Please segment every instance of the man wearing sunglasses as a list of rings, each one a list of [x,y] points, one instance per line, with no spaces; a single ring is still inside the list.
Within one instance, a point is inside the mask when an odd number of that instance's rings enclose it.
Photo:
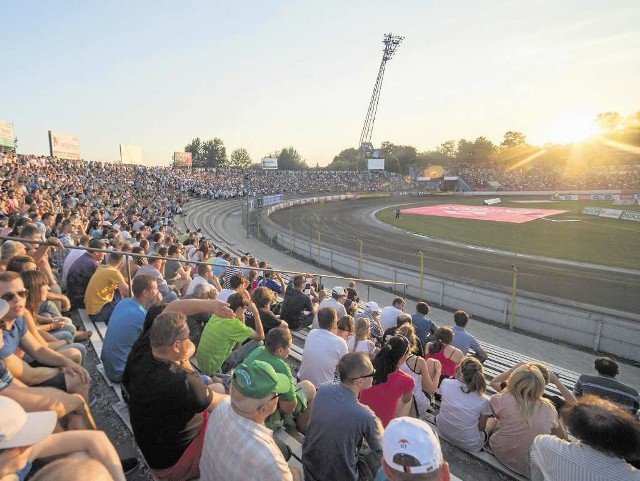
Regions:
[[[275,412],[280,394],[285,394],[291,390],[291,382],[287,375],[277,373],[269,363],[259,360],[254,360],[239,365],[234,371],[230,392],[230,399],[225,400],[212,412],[205,436],[203,452],[200,464],[200,481],[224,480],[229,481],[246,481],[250,480],[271,481],[297,481],[301,479],[301,471],[289,467],[275,441],[271,432],[264,424],[268,416]]]
[[[358,401],[360,392],[371,387],[375,373],[371,360],[364,353],[351,353],[345,355],[340,359],[337,368],[341,383],[328,383],[320,386],[316,395],[302,451],[302,461],[304,469],[304,479],[308,481],[319,481],[332,479],[349,480],[371,480],[380,465],[382,452],[381,438],[383,430],[381,422],[369,408]]]
[[[6,271],[0,273],[0,298],[6,301],[9,305],[9,310],[1,320],[4,325],[2,332],[4,345],[0,350],[0,356],[13,376],[29,386],[42,386],[55,387],[70,393],[78,393],[87,401],[88,397],[90,375],[84,368],[45,345],[40,344],[31,334],[28,330],[23,316],[28,314],[25,308],[27,293],[20,275],[14,272]],[[42,367],[32,367],[16,355],[18,347],[22,349],[39,363]]]

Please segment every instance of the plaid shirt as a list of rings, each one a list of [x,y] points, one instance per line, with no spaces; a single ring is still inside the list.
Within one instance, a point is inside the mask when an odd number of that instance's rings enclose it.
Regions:
[[[200,464],[200,481],[292,481],[293,477],[288,465],[274,440],[272,431],[260,424],[241,416],[234,411],[229,400],[225,400],[211,412],[207,426]]]

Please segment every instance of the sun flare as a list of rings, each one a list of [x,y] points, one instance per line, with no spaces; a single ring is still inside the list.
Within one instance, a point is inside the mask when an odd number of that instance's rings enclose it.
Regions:
[[[559,119],[555,122],[552,122],[546,136],[548,141],[560,144],[566,144],[580,142],[585,140],[597,134],[599,131],[594,121],[594,115],[578,114],[573,114]]]

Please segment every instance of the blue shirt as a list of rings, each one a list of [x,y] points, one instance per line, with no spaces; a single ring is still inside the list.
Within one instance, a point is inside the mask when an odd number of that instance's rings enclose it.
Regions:
[[[122,377],[127,359],[133,345],[142,332],[147,310],[138,302],[131,298],[123,298],[116,306],[110,317],[107,332],[103,344],[101,356],[105,372],[108,378],[114,382],[121,382]]]
[[[427,318],[423,315],[417,312],[412,315],[412,322],[414,326],[416,334],[422,343],[423,347],[427,343],[427,339],[430,333],[436,331],[437,327],[433,321]]]
[[[4,362],[0,360],[0,391],[4,390],[4,389],[10,385],[13,380],[13,376],[12,375],[8,370]]]
[[[454,334],[454,338],[451,344],[455,347],[461,350],[464,355],[466,355],[470,348],[477,354],[481,348],[476,338],[472,335],[467,332],[466,329],[458,326],[452,326]]]
[[[229,264],[230,263],[221,257],[217,257],[215,258],[214,258],[211,264],[212,264],[212,270],[215,276],[219,279],[225,272],[226,268]]]
[[[15,354],[20,344],[21,337],[27,332],[26,324],[23,318],[20,317],[15,320],[11,330],[5,329],[3,332],[4,345],[0,350],[0,359],[5,359],[11,355]]]

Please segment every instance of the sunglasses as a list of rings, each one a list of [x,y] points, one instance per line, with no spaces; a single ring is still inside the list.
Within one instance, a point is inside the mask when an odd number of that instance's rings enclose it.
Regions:
[[[353,378],[353,380],[361,379],[366,378],[374,377],[376,373],[376,372],[375,368],[371,373],[366,375],[360,376]]]
[[[279,398],[280,394],[278,393],[276,393],[268,400],[260,405],[256,411],[262,407],[266,405],[275,399]]]
[[[0,298],[1,299],[5,300],[6,302],[10,302],[17,296],[23,299],[27,297],[28,291],[27,289],[23,289],[16,292],[10,292],[3,294]]]

